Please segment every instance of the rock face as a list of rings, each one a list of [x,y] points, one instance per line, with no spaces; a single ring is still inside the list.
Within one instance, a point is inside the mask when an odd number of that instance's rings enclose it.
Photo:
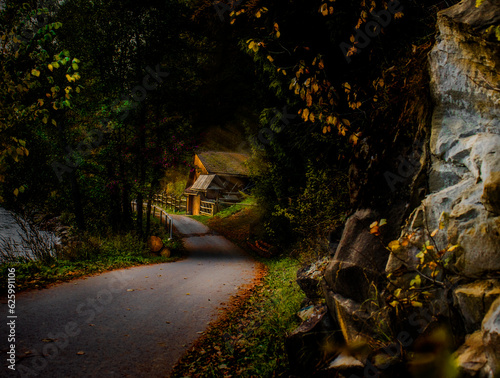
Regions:
[[[486,314],[495,300],[500,297],[500,282],[496,280],[486,280],[484,281],[478,281],[458,287],[454,293],[458,307],[463,318],[466,330],[469,333],[473,332],[479,329]]]
[[[500,374],[500,297],[491,306],[483,321],[482,327],[483,335],[483,342],[491,376],[498,377]]]
[[[380,219],[379,215],[375,212],[371,210],[359,210],[348,219],[339,245],[332,261],[326,269],[324,276],[327,285],[333,292],[361,303],[370,295],[372,282],[376,281],[385,268],[389,254],[380,238],[370,233],[370,224]]]
[[[413,342],[432,321],[438,320],[453,330],[455,347],[466,341],[453,355],[458,367],[465,376],[500,377],[500,76],[500,42],[486,38],[483,32],[491,26],[500,24],[500,0],[484,0],[479,8],[474,0],[464,0],[438,14],[436,43],[429,55],[431,86],[434,108],[428,143],[421,167],[428,167],[428,194],[407,219],[400,238],[389,245],[390,253],[379,237],[370,233],[370,223],[381,220],[380,214],[370,209],[359,210],[348,219],[334,256],[324,272],[322,291],[337,331],[341,331],[347,350],[352,351],[362,345],[376,345],[377,336],[400,332],[397,345],[406,348],[415,348]],[[370,369],[378,350],[337,356],[324,365],[331,375],[346,369]],[[406,311],[408,324],[398,325],[401,318],[394,309]],[[317,295],[315,282],[303,281],[305,289],[312,285],[311,296]],[[422,290],[431,290],[422,296],[409,297]],[[394,209],[384,209],[384,215]],[[411,191],[423,188],[411,187]]]
[[[475,0],[466,0],[440,13],[438,17],[439,32],[436,44],[430,54],[431,90],[436,105],[433,117],[430,147],[432,156],[429,186],[431,193],[422,203],[430,230],[437,228],[443,213],[448,221],[446,225],[447,234],[440,237],[439,243],[445,246],[449,243],[462,245],[464,253],[461,262],[463,271],[466,275],[480,275],[487,272],[500,270],[499,200],[500,195],[500,92],[498,88],[500,81],[500,47],[498,43],[485,41],[479,32],[500,21],[500,5],[493,1],[485,1],[480,8],[475,8]]]

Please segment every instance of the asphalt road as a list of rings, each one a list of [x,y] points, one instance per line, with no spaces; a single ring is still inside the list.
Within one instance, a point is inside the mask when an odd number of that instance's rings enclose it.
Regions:
[[[189,255],[187,259],[173,263],[139,267],[115,271],[62,284],[44,290],[21,293],[16,296],[15,318],[8,318],[7,299],[2,299],[0,307],[0,358],[1,376],[76,377],[167,377],[174,364],[217,316],[221,308],[242,285],[248,283],[254,278],[256,263],[233,244],[222,237],[214,234],[202,224],[186,217],[174,216],[174,226],[183,236]],[[15,320],[16,371],[12,372],[8,367],[9,337],[11,320]]]

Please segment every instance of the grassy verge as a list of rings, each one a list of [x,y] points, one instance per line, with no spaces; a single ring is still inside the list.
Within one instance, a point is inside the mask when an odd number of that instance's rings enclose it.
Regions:
[[[295,282],[295,278],[298,265],[296,261],[288,258],[265,260],[265,274],[253,288],[235,298],[223,316],[199,339],[197,343],[181,360],[175,368],[172,377],[261,377],[288,376],[288,363],[285,352],[284,345],[286,334],[292,330],[299,324],[296,313],[304,296]]]
[[[197,342],[195,346],[182,358],[173,371],[172,377],[261,377],[288,376],[288,362],[284,347],[286,335],[300,323],[296,315],[305,296],[295,281],[299,263],[295,260],[288,257],[270,259],[258,258],[261,263],[261,268],[256,281],[249,288],[235,296],[223,314]],[[253,232],[257,227],[260,217],[258,208],[244,206],[232,206],[214,217],[203,217],[207,225],[242,247],[246,248],[246,241],[254,236]]]
[[[133,266],[177,261],[182,255],[183,249],[182,242],[175,237],[171,242],[164,238],[165,246],[170,249],[172,254],[169,258],[150,253],[148,247],[133,233],[122,235],[112,235],[107,237],[84,235],[80,237],[80,241],[73,244],[62,253],[59,253],[57,257],[48,259],[44,261],[22,261],[0,265],[0,295],[6,292],[8,268],[16,268],[16,283],[17,291],[45,287],[50,284],[72,280],[72,279],[116,269],[124,268]]]

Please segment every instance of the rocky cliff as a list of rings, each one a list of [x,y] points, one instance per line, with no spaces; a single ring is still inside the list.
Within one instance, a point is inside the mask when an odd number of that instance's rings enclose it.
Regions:
[[[359,209],[347,222],[340,242],[322,275],[322,280],[314,269],[302,269],[298,282],[310,292],[310,286],[321,286],[328,311],[319,303],[311,318],[289,338],[288,348],[291,361],[299,375],[310,375],[311,369],[316,369],[316,376],[407,376],[410,371],[414,376],[441,377],[454,375],[494,377],[500,375],[500,58],[500,43],[485,33],[491,25],[500,25],[500,1],[486,0],[477,8],[475,0],[465,1],[438,13],[436,42],[428,57],[434,108],[428,139],[420,143],[425,148],[418,166],[428,167],[426,189],[429,193],[404,223],[399,239],[389,242],[383,238],[386,223],[383,210]],[[306,348],[309,358],[300,359]],[[312,275],[304,278],[304,272]]]

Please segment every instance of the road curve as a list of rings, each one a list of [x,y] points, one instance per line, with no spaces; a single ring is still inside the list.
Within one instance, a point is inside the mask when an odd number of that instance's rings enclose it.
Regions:
[[[1,376],[76,377],[165,377],[169,375],[174,364],[206,328],[208,323],[216,318],[222,303],[226,303],[241,285],[248,283],[255,277],[256,263],[237,247],[222,237],[214,234],[202,224],[186,217],[174,216],[174,226],[184,237],[185,245],[189,252],[187,259],[173,263],[138,267],[110,272],[58,285],[39,291],[33,291],[17,294],[14,320],[8,317],[7,299],[3,298],[0,307],[0,322]],[[9,347],[7,321],[15,320],[16,373],[10,370],[7,363]]]

